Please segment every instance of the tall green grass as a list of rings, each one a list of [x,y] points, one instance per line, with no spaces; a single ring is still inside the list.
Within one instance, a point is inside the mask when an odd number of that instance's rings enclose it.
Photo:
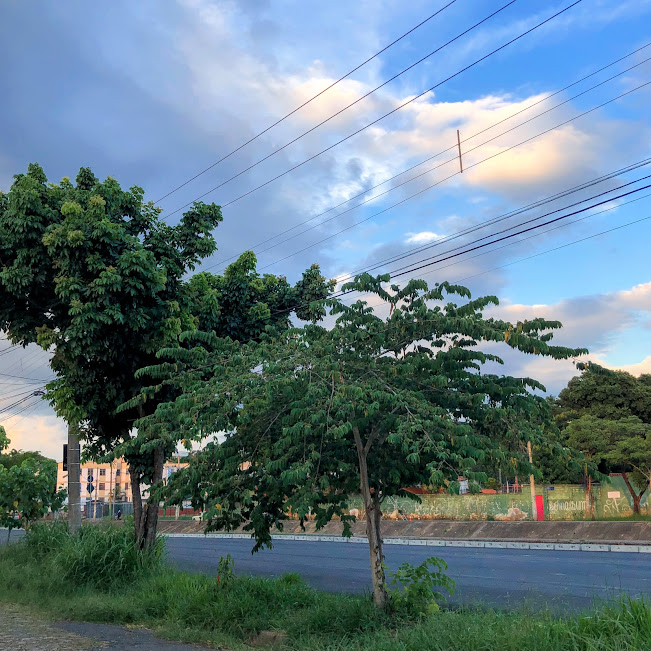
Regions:
[[[238,577],[219,582],[216,577],[174,571],[162,562],[160,548],[148,555],[132,550],[129,527],[105,527],[84,527],[78,536],[70,536],[65,528],[33,529],[23,543],[0,549],[0,600],[23,603],[58,618],[149,626],[164,636],[179,640],[208,643],[224,648],[243,649],[262,630],[284,631],[286,649],[310,651],[492,651],[602,651],[611,650],[636,651],[651,650],[651,604],[643,601],[626,601],[577,616],[558,617],[549,612],[538,613],[485,611],[468,609],[444,610],[426,617],[412,618],[391,616],[377,611],[367,596],[322,593],[310,588],[296,574],[277,579]]]

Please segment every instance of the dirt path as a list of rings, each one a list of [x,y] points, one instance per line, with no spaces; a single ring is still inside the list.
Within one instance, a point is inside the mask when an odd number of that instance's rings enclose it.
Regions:
[[[192,645],[181,644],[157,639],[148,630],[126,628],[117,626],[77,622],[46,622],[36,617],[23,608],[2,603],[0,618],[0,648],[15,651],[128,651],[134,649],[141,651],[186,651],[203,648]]]

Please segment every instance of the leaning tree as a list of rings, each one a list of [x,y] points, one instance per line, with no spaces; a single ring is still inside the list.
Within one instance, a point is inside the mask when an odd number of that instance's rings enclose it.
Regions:
[[[496,459],[522,473],[531,471],[521,443],[543,440],[549,418],[547,401],[531,391],[544,389],[536,380],[482,372],[484,363],[502,361],[496,355],[479,350],[481,342],[497,342],[529,354],[565,359],[586,351],[550,345],[552,333],[561,323],[539,319],[514,324],[482,316],[482,309],[498,302],[494,296],[472,300],[466,288],[443,283],[429,289],[423,280],[412,280],[403,288],[387,286],[388,278],[363,275],[343,288],[378,297],[382,301],[377,311],[362,299],[349,306],[339,299],[326,301],[337,322],[329,329],[313,324],[279,333],[270,332],[260,342],[241,345],[231,340],[194,333],[195,346],[183,356],[184,371],[176,372],[176,351],[164,351],[170,361],[145,370],[162,385],[170,383],[182,394],[174,401],[163,404],[147,419],[152,427],[174,428],[192,435],[221,432],[221,436],[195,456],[187,469],[176,474],[166,489],[171,502],[191,497],[195,507],[207,509],[208,529],[233,528],[245,523],[256,542],[255,549],[271,544],[271,528],[294,516],[304,522],[311,512],[318,529],[337,516],[344,522],[344,534],[350,534],[349,497],[362,491],[375,601],[380,608],[387,605],[381,527],[383,501],[406,486],[421,484],[443,486],[461,473],[474,480],[486,479],[477,466]],[[460,305],[445,300],[455,294],[466,300]]]

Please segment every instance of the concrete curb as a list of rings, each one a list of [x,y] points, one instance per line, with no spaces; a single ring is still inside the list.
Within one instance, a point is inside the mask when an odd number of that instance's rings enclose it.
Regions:
[[[651,553],[651,545],[611,544],[596,544],[544,543],[489,541],[414,539],[386,538],[383,543],[390,545],[451,547],[532,550],[575,551],[588,552]],[[367,538],[355,536],[348,538],[340,536],[301,535],[283,534],[273,534],[271,539],[278,540],[320,542],[331,542],[355,544],[367,544]],[[251,541],[251,536],[247,534],[235,533],[163,533],[163,537],[177,538],[247,539]]]

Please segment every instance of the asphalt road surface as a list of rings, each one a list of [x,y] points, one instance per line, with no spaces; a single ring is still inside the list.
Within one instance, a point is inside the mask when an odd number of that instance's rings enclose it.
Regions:
[[[402,562],[417,564],[432,555],[440,556],[449,564],[448,574],[456,581],[456,593],[450,602],[505,607],[526,606],[534,609],[547,606],[555,610],[588,608],[596,602],[620,597],[627,594],[631,596],[651,595],[651,554],[633,553],[432,547],[385,545],[385,551],[388,568],[393,570]],[[276,577],[289,572],[298,572],[311,586],[329,591],[362,592],[370,590],[369,549],[365,544],[292,541],[274,541],[274,548],[251,555],[252,542],[243,539],[167,538],[166,543],[169,562],[180,569],[215,575],[220,557],[230,554],[233,559],[236,574]]]

